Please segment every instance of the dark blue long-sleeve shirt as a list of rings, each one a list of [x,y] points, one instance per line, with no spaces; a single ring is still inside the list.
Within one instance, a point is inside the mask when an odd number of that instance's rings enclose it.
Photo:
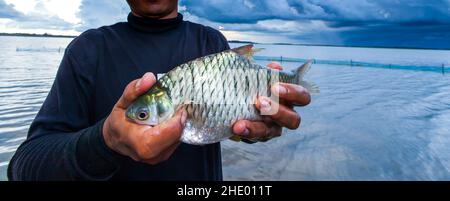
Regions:
[[[183,20],[183,16],[179,13],[176,19],[158,20],[140,18],[130,14],[127,22],[118,23],[114,25],[86,31],[70,43],[63,58],[53,85],[42,107],[30,127],[27,139],[18,149],[11,161],[8,170],[9,180],[222,180],[220,143],[204,146],[181,144],[167,161],[154,165],[136,162],[129,158],[118,154],[109,149],[103,140],[102,129],[103,122],[129,82],[142,76],[145,72],[164,73],[178,65],[201,56],[229,49],[228,43],[221,33],[211,28]]]

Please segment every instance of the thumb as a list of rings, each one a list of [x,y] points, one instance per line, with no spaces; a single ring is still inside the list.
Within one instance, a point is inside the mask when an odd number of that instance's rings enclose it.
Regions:
[[[138,97],[150,89],[156,82],[156,78],[154,74],[150,72],[146,73],[145,73],[143,77],[139,79],[137,79],[129,83],[126,87],[122,95],[118,101],[116,105],[116,107],[123,109],[125,109]]]

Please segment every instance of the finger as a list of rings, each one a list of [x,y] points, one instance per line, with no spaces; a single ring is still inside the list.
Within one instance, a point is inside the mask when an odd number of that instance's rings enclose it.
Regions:
[[[279,70],[283,70],[283,68],[280,63],[276,62],[272,62],[268,64],[267,67],[272,69]]]
[[[294,84],[282,83],[277,83],[271,87],[271,91],[279,97],[289,102],[294,105],[304,106],[309,104],[311,101],[311,97],[308,91],[303,87],[299,85]]]
[[[273,137],[278,137],[282,135],[282,127],[277,125],[275,125],[271,127],[270,135]]]
[[[174,144],[178,143],[181,136],[182,130],[184,126],[184,122],[182,123],[184,117],[182,111],[178,111],[176,115],[164,123],[154,127],[148,127],[144,130],[141,128],[135,128],[141,131],[140,132],[130,132],[134,134],[130,136],[127,139],[133,150],[135,151],[136,155],[140,161],[147,161],[159,157],[163,151]],[[131,128],[131,131],[136,129]]]
[[[263,116],[263,120],[266,124],[267,125],[271,125],[270,128],[271,129],[270,134],[274,137],[278,137],[282,135],[282,127],[274,122],[274,120],[269,116]]]
[[[236,122],[234,126],[233,127],[233,132],[237,135],[239,135],[243,137],[251,139],[256,138],[261,138],[269,136],[270,132],[270,128],[263,122],[253,122],[246,120],[241,120],[237,122]]]
[[[116,105],[116,107],[123,108],[121,109],[126,109],[136,98],[144,93],[150,89],[156,82],[156,78],[153,73],[148,72],[150,73],[143,74],[145,75],[141,78],[133,81],[128,84],[119,100],[118,101]]]
[[[259,97],[255,105],[256,108],[261,111],[261,114],[271,114],[267,116],[269,117],[280,126],[289,128],[290,129],[296,129],[300,126],[301,119],[298,113],[292,109],[283,105],[281,105],[274,101],[266,97]]]
[[[274,138],[279,137],[281,136],[282,128],[283,127],[277,126],[273,126],[269,129],[271,129],[271,131],[269,136],[265,138],[259,139],[258,142],[266,142]]]
[[[250,133],[250,132],[246,126],[246,120],[240,120],[235,123],[234,124],[232,128],[232,130],[235,135],[246,136]]]
[[[165,122],[150,129],[149,129],[151,133],[153,142],[157,142],[157,146],[163,147],[161,148],[164,149],[180,141],[181,135],[183,131],[187,116],[187,112],[183,109],[176,113],[176,115]]]

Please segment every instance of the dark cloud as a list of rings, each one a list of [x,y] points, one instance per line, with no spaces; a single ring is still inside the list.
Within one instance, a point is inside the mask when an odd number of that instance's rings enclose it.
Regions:
[[[357,0],[270,0],[253,1],[249,0],[237,0],[233,1],[225,0],[201,0],[195,1],[181,0],[179,5],[186,6],[188,12],[200,17],[208,19],[215,22],[230,23],[256,23],[257,21],[271,19],[296,20],[313,20],[336,21],[368,21],[391,22],[430,21],[436,21],[450,23],[449,0]]]
[[[275,32],[297,40],[302,43],[309,43],[333,45],[390,46],[439,48],[450,48],[449,28],[450,24],[450,0],[444,0],[323,0],[263,0],[259,1],[241,0],[232,1],[224,0],[201,0],[195,1],[181,0],[179,4],[185,7],[185,13],[199,17],[203,22],[226,27],[227,30],[248,31],[256,30],[268,34]],[[282,30],[273,29],[280,26],[276,23],[283,23],[291,26],[281,26]],[[273,21],[266,26],[262,26],[262,22]]]
[[[226,31],[235,31],[244,35],[250,32],[259,36],[277,36],[301,43],[336,45],[428,47],[437,48],[450,48],[450,0],[195,0],[180,0],[180,10],[184,14],[185,19],[217,28],[221,27]],[[69,23],[56,16],[49,16],[45,14],[45,8],[38,8],[43,5],[43,0],[38,0],[35,10],[44,10],[43,12],[33,12],[25,14],[16,11],[13,6],[6,4],[4,0],[0,0],[0,18],[12,19],[11,26],[25,28],[60,29],[74,29],[81,32],[88,29],[113,24],[120,21],[126,21],[126,17],[130,10],[125,0],[82,0],[78,16],[81,21],[78,25]],[[284,41],[276,41],[275,37],[271,37],[272,42],[286,42]]]
[[[294,38],[302,43],[309,44],[337,45],[356,46],[381,47],[394,47],[417,48],[450,49],[450,25],[435,25],[433,24],[417,26],[411,26],[399,24],[379,24],[377,25],[365,25],[339,31],[325,31],[318,33],[309,33],[296,35]]]
[[[0,18],[6,18],[13,19],[21,16],[21,13],[15,10],[12,5],[8,4],[2,0],[0,0]]]
[[[360,28],[341,32],[338,34],[344,45],[363,46],[377,46],[398,47],[421,48],[429,48],[446,49],[450,48],[450,25],[437,25],[431,24],[429,25],[411,26],[396,24],[395,26],[391,25],[387,26],[386,25]]]

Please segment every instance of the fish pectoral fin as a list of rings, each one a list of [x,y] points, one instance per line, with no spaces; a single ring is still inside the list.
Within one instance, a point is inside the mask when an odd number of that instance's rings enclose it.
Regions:
[[[238,47],[237,47],[230,50],[240,55],[245,57],[250,60],[253,60],[253,55],[257,52],[259,52],[265,49],[263,48],[253,48],[254,46],[253,44],[250,44]]]

